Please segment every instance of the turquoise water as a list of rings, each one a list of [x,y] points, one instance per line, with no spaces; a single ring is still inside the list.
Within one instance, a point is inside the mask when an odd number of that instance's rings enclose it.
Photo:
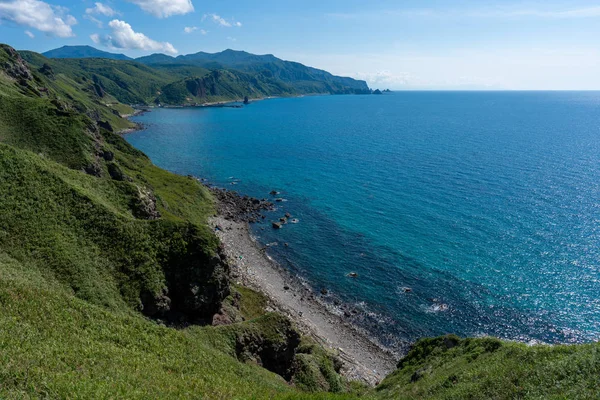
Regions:
[[[390,346],[400,346],[419,337],[448,333],[496,336],[527,341],[578,342],[600,339],[600,92],[402,92],[380,96],[329,96],[261,101],[242,108],[159,109],[135,118],[148,128],[126,136],[128,141],[148,154],[157,165],[175,172],[209,178],[209,182],[261,198],[276,188],[286,200],[267,220],[274,220],[288,211],[300,221],[275,232],[267,223],[252,226],[262,243],[278,243],[269,248],[270,254],[316,289],[328,288],[327,300],[355,309],[350,318]],[[345,276],[352,271],[360,275],[356,279]]]

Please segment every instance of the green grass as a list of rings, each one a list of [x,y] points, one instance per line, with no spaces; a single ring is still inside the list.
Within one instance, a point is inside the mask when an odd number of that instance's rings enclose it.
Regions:
[[[192,104],[196,103],[241,100],[246,96],[251,99],[272,96],[288,96],[300,93],[290,86],[274,79],[258,74],[254,76],[242,72],[223,70],[216,70],[196,78],[188,77],[164,86],[158,99],[162,104],[169,105]]]
[[[48,397],[53,398],[188,398],[195,395],[205,398],[303,398],[298,388],[256,363],[267,359],[266,346],[275,354],[286,349],[293,358],[294,347],[287,346],[299,335],[286,317],[265,313],[263,296],[242,287],[241,307],[231,304],[230,310],[238,323],[224,327],[191,327],[182,331],[162,326],[141,316],[160,297],[169,294],[172,309],[191,318],[210,318],[218,311],[227,291],[228,282],[223,264],[213,262],[217,249],[217,238],[207,225],[207,217],[215,213],[212,195],[196,179],[175,175],[155,167],[145,155],[130,146],[122,137],[106,129],[98,129],[89,115],[77,111],[78,106],[102,113],[107,106],[97,103],[71,76],[43,78],[33,71],[33,78],[19,81],[6,75],[0,76],[0,130],[0,297],[0,361],[0,398]],[[152,195],[161,218],[149,219],[140,213],[142,202],[141,192],[146,200]],[[3,47],[0,51],[0,61],[19,64],[19,60]],[[82,171],[91,161],[97,166],[93,176]],[[108,167],[121,171],[123,176],[112,180]],[[45,83],[50,88],[41,95],[35,90]],[[245,343],[243,354],[238,350],[238,343]]]
[[[239,310],[244,319],[251,320],[259,317],[265,314],[265,310],[268,304],[268,298],[263,294],[242,286],[236,286],[235,289],[240,294],[239,299]]]
[[[206,398],[210,399],[285,398],[302,398],[301,394],[279,376],[255,365],[239,362],[234,356],[229,337],[217,328],[192,328],[177,330],[158,325],[134,314],[110,311],[76,298],[64,291],[59,283],[49,280],[34,266],[20,263],[4,254],[0,254],[0,362],[0,398],[140,398]]]
[[[600,344],[548,346],[540,345],[532,346],[490,338],[476,338],[460,339],[453,336],[420,340],[404,360],[400,361],[399,369],[386,378],[376,389],[377,398],[386,399],[597,399],[600,392]]]
[[[107,103],[108,106],[118,112],[121,116],[126,115],[132,115],[135,111],[131,106],[123,104],[117,102],[115,103]]]

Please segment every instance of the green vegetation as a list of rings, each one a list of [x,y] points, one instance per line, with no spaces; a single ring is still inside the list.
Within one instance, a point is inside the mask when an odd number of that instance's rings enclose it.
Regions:
[[[418,342],[404,359],[400,361],[398,370],[386,378],[376,389],[377,398],[386,399],[412,399],[416,398],[443,399],[597,399],[600,392],[600,344],[560,346],[532,346],[490,338],[473,338],[461,339],[455,336],[447,336],[433,339],[424,339]]]
[[[240,72],[224,70],[215,70],[200,78],[187,78],[170,84],[163,87],[161,93],[156,99],[163,104],[181,104],[200,103],[204,101],[213,102],[233,100],[242,100],[246,95],[250,98],[260,98],[270,96],[288,96],[296,93],[293,88],[280,81],[258,74],[254,76]]]
[[[272,77],[246,87],[251,74],[226,70],[211,72],[202,79],[184,77],[190,71],[204,71],[200,66],[183,65],[154,69],[129,61],[99,60],[49,60],[35,53],[25,53],[25,62],[12,48],[0,44],[0,308],[0,398],[168,398],[397,399],[508,399],[597,398],[600,391],[600,344],[568,346],[530,346],[488,338],[463,339],[453,336],[420,340],[391,375],[375,388],[347,382],[339,374],[341,361],[310,337],[303,337],[285,316],[266,312],[269,302],[265,295],[229,283],[228,266],[206,221],[215,211],[211,194],[193,178],[175,175],[155,167],[145,155],[132,147],[114,131],[132,126],[120,115],[132,113],[125,99],[147,100],[154,96],[189,101],[226,98],[244,90],[271,91]],[[207,93],[189,97],[203,86]]]
[[[230,289],[226,264],[220,259],[217,238],[207,226],[207,218],[215,213],[212,195],[193,178],[175,175],[153,166],[145,155],[127,144],[102,117],[111,114],[115,125],[127,123],[111,111],[115,105],[125,111],[128,107],[117,102],[108,105],[98,101],[97,92],[67,73],[59,73],[51,66],[32,68],[11,47],[1,46],[0,53],[3,69],[0,78],[0,199],[0,304],[0,346],[3,365],[0,369],[0,398],[74,397],[184,398],[200,394],[209,398],[303,398],[301,386],[294,383],[296,355],[301,336],[286,317],[265,313],[265,297],[246,288]],[[224,327],[196,326],[209,324],[215,314],[226,308],[230,324]],[[349,387],[336,375],[327,377],[340,382],[330,391],[343,392]],[[323,350],[319,355],[322,364],[334,358]],[[190,327],[179,330],[165,326],[161,321]],[[320,369],[310,379],[322,381]]]
[[[132,313],[110,311],[74,297],[59,283],[47,277],[33,265],[24,264],[0,253],[0,360],[0,398],[122,398],[135,399],[158,398],[195,398],[224,399],[269,398],[295,399],[310,398],[350,398],[346,396],[306,396],[291,386],[281,377],[251,362],[239,362],[235,355],[235,343],[227,330],[209,327],[193,327],[179,331],[159,325]]]
[[[229,50],[214,54],[198,53],[174,58],[160,53],[132,60],[117,54],[106,53],[87,46],[65,46],[43,54],[47,57],[31,52],[22,52],[22,56],[31,64],[39,68],[45,64],[51,66],[57,73],[72,77],[77,83],[84,85],[91,82],[101,98],[106,92],[115,97],[119,102],[127,104],[140,104],[187,105],[199,103],[238,100],[247,96],[252,99],[273,96],[287,96],[321,93],[341,94],[354,93],[369,93],[369,89],[365,82],[333,75],[327,72],[296,63],[281,60],[271,55],[259,56],[244,52]]]

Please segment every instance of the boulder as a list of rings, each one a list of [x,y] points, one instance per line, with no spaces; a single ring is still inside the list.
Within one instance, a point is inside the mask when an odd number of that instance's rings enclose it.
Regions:
[[[102,152],[102,157],[103,157],[105,161],[113,161],[114,159],[114,153],[106,150]]]
[[[156,198],[152,191],[144,187],[138,187],[138,194],[137,198],[133,201],[132,208],[132,212],[137,218],[151,220],[155,220],[161,217],[160,213],[157,208],[156,202]]]
[[[114,130],[111,124],[107,121],[98,121],[97,123],[99,127],[104,129],[110,132],[113,132]]]
[[[108,163],[107,166],[108,172],[112,179],[119,181],[123,181],[124,179],[124,175],[120,168],[117,164],[113,163]]]

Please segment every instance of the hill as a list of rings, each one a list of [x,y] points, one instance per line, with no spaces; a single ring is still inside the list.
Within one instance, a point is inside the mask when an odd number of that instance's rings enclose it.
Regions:
[[[268,300],[258,292],[232,284],[229,275],[230,266],[206,220],[215,212],[214,198],[195,178],[176,175],[155,167],[144,154],[130,146],[116,131],[131,125],[120,115],[132,110],[118,100],[118,96],[144,96],[174,76],[131,61],[114,61],[50,60],[36,53],[20,54],[7,45],[0,45],[0,306],[0,398],[121,398],[298,399],[508,399],[597,398],[600,391],[600,345],[531,346],[489,338],[444,337],[420,340],[398,364],[398,369],[373,389],[347,381],[338,374],[341,364],[336,354],[305,338],[285,316],[268,312]],[[241,72],[212,71],[200,81],[182,77],[172,83],[174,95],[193,84],[206,89],[213,85],[250,79]],[[149,81],[137,88],[136,71]],[[227,316],[228,324],[219,325],[215,316]]]
[[[270,54],[266,55],[257,55],[245,52],[228,49],[218,53],[208,53],[202,52],[174,57],[157,54],[146,57],[138,58],[137,61],[150,65],[191,64],[211,69],[220,68],[228,68],[250,73],[260,73],[267,77],[277,79],[290,85],[302,93],[366,93],[369,89],[365,82],[343,77],[335,76],[325,71],[303,65],[299,63],[282,60]]]
[[[198,391],[212,398],[294,396],[308,390],[348,391],[349,387],[335,371],[335,357],[300,334],[285,317],[265,312],[266,303],[257,293],[231,285],[228,274],[229,264],[220,254],[218,242],[205,220],[214,213],[214,201],[209,191],[192,178],[174,175],[159,169],[112,130],[114,126],[128,126],[128,122],[115,113],[113,106],[104,104],[94,88],[94,81],[57,71],[47,63],[36,69],[9,46],[0,45],[0,230],[0,303],[4,304],[0,319],[3,366],[0,370],[0,397],[84,397],[187,397]],[[226,313],[236,323],[220,327],[210,326],[215,313]],[[30,59],[45,59],[40,55],[28,54]],[[188,329],[167,328],[165,324],[181,327]]]
[[[131,60],[133,59],[123,54],[118,54],[102,51],[90,46],[63,46],[63,47],[47,51],[41,54],[49,58],[101,58],[123,60]]]
[[[233,73],[238,72],[244,72],[250,78],[254,77],[259,80],[271,80],[271,84],[276,87],[287,85],[286,91],[288,95],[308,94],[346,94],[371,93],[366,82],[344,77],[335,76],[325,71],[303,65],[299,63],[282,60],[272,55],[256,55],[242,51],[228,50],[214,54],[202,52],[174,57],[162,54],[154,54],[138,58],[134,61],[155,69],[159,69],[164,72],[177,74],[180,79],[191,78],[202,78],[200,74],[194,72],[193,67],[202,68],[206,72],[214,70],[229,70]],[[102,52],[88,46],[67,46],[44,53],[47,58],[65,58],[78,59],[88,57],[100,57],[112,59],[118,59],[120,55]],[[251,93],[236,93],[236,98],[251,96]],[[282,94],[276,91],[267,95],[276,96]],[[187,68],[188,76],[180,75]],[[104,56],[92,54],[105,54]]]

